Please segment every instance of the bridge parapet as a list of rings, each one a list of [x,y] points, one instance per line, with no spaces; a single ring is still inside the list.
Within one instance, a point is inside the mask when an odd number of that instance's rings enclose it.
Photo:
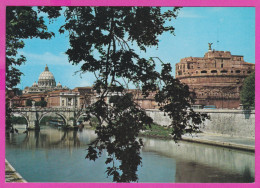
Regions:
[[[83,111],[86,109],[78,108],[36,108],[38,107],[34,108],[33,107],[31,108],[12,108],[12,111],[15,112],[37,112],[35,111],[40,112],[76,112]]]

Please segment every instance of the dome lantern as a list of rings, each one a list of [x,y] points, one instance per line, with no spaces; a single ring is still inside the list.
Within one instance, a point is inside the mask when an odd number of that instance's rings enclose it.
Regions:
[[[49,71],[49,69],[47,65],[47,63],[44,71]]]

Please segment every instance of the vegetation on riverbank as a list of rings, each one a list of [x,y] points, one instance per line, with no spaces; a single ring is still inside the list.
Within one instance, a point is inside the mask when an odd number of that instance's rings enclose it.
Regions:
[[[172,139],[171,132],[172,134],[172,128],[168,127],[161,126],[157,124],[153,123],[150,128],[147,124],[145,131],[139,133],[139,136],[152,137],[157,138],[168,139]],[[98,125],[98,119],[94,117],[93,116],[90,120],[89,126],[86,128],[90,129],[95,130],[97,125]]]
[[[27,124],[27,120],[23,117],[18,117],[12,116],[11,119],[11,124]]]
[[[171,132],[172,134],[172,129],[171,127],[167,127],[161,126],[157,124],[153,124],[155,123],[151,124],[151,127],[147,126],[146,125],[146,130],[140,133],[139,136],[153,137],[157,138],[168,139],[172,139]]]
[[[171,136],[172,131],[172,127],[162,126],[159,125],[155,123],[153,123],[150,128],[147,124],[146,129],[146,130],[139,133],[139,136],[146,137],[156,138],[165,139],[172,139],[172,134]],[[95,130],[97,125],[98,125],[98,121],[97,118],[93,117],[90,120],[91,122],[88,127],[85,127],[89,129]]]
[[[95,117],[91,117],[89,121],[89,127],[87,127],[93,130],[95,130],[98,125],[98,119]]]

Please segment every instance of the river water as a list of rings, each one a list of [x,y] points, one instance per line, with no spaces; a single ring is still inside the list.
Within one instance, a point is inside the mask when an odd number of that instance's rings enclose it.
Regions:
[[[96,136],[93,130],[84,129],[82,132],[78,131],[70,131],[66,132],[47,126],[43,126],[39,132],[31,130],[28,134],[22,133],[25,129],[25,125],[14,125],[19,130],[19,134],[12,134],[6,137],[6,158],[27,182],[112,182],[112,178],[106,176],[105,172],[107,166],[105,165],[106,153],[104,152],[101,157],[94,162],[85,158],[87,145],[94,140]],[[143,138],[144,146],[141,153],[142,159],[142,165],[138,170],[139,182],[162,182],[167,183],[180,182],[184,182],[188,183],[193,182],[209,183],[220,182],[254,182],[255,167],[255,157],[254,153],[200,144],[185,142],[180,142],[177,144],[170,140],[164,140],[148,138]]]

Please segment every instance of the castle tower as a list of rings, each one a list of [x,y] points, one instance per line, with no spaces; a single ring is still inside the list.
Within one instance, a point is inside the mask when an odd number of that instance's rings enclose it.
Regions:
[[[210,44],[209,51],[205,53],[204,57],[190,57],[181,59],[179,63],[176,64],[176,69],[175,73],[177,78],[183,83],[187,84],[190,90],[196,94],[194,97],[197,105],[214,105],[218,108],[238,108],[240,104],[240,93],[244,79],[250,74],[254,72],[255,68],[255,64],[245,62],[242,55],[233,55],[228,51],[219,51],[211,50],[211,46]]]

